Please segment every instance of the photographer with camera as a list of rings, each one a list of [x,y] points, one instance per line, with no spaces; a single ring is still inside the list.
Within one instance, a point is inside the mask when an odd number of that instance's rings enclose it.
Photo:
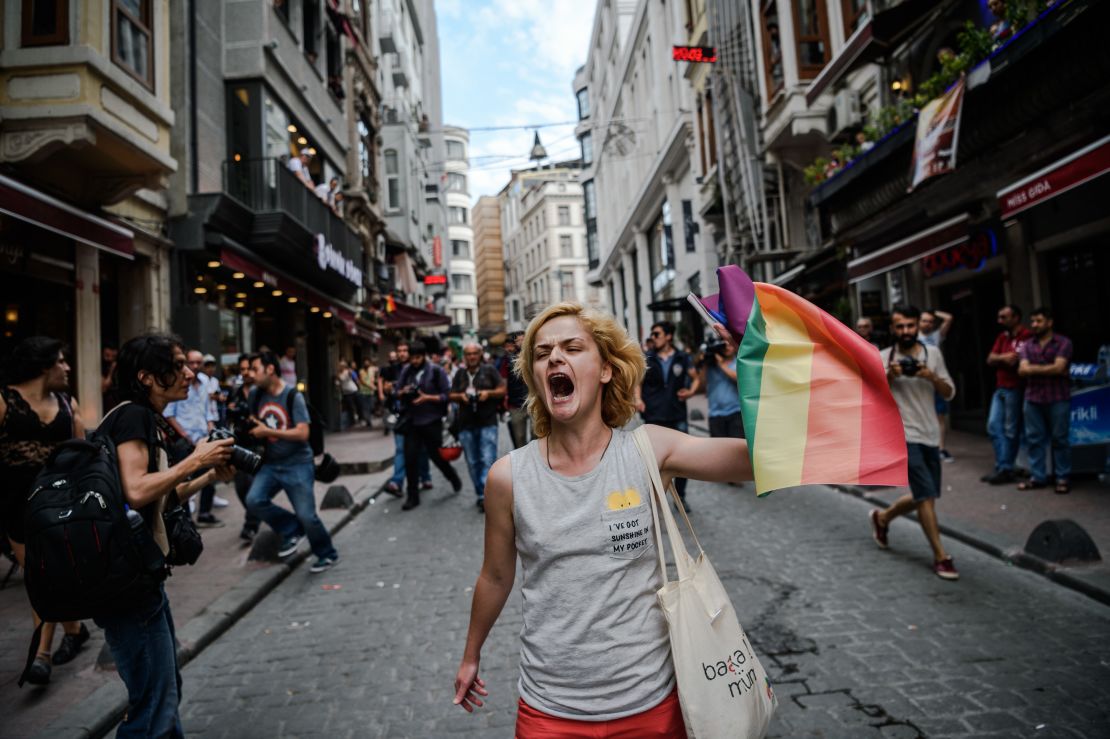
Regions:
[[[98,432],[110,438],[116,448],[121,488],[128,507],[142,517],[135,525],[146,526],[163,555],[170,551],[162,512],[186,500],[206,486],[231,479],[231,440],[211,441],[201,437],[189,455],[170,468],[167,461],[167,434],[174,433],[161,416],[169,403],[187,398],[196,376],[188,366],[181,340],[165,333],[143,334],[126,342],[119,351],[113,389],[122,404],[111,410],[102,421]],[[93,619],[103,630],[120,676],[128,690],[129,709],[116,737],[184,736],[177,710],[181,695],[181,677],[178,668],[173,620],[163,584],[142,587],[118,607],[118,612]]]
[[[227,420],[237,444],[258,454],[264,452],[264,443],[249,434],[253,425],[248,397],[254,386],[254,380],[251,371],[251,356],[244,354],[238,358],[238,381],[233,382],[227,403]],[[246,497],[253,480],[253,473],[236,467],[234,481],[236,495],[245,509],[245,517],[239,538],[245,542],[251,542],[257,534],[261,521],[247,506]]]
[[[943,579],[956,580],[959,576],[952,559],[943,548],[935,508],[936,499],[941,495],[940,430],[934,403],[935,394],[949,402],[957,393],[939,347],[924,345],[918,338],[919,309],[908,305],[900,305],[893,308],[891,323],[895,344],[882,352],[889,384],[903,420],[908,450],[908,475],[911,494],[904,495],[883,511],[871,510],[869,514],[873,537],[880,549],[888,549],[888,531],[890,523],[896,517],[916,511],[919,522],[934,554],[933,572]]]
[[[264,460],[251,485],[247,497],[248,510],[270,526],[282,538],[278,555],[283,558],[294,554],[301,538],[305,534],[317,559],[310,569],[313,574],[323,572],[337,563],[338,555],[327,530],[317,515],[314,493],[314,457],[309,441],[310,416],[304,396],[294,387],[284,382],[278,357],[270,352],[264,352],[251,358],[251,370],[255,387],[247,400],[252,410],[250,436],[266,442]],[[281,490],[285,491],[293,507],[293,512],[274,504],[271,499]]]
[[[211,396],[212,390],[210,378],[202,371],[203,354],[196,350],[189,350],[187,354],[187,364],[192,376],[186,397],[168,404],[163,413],[169,423],[179,435],[195,445],[215,428],[218,421],[217,407]],[[207,485],[201,492],[196,519],[197,527],[218,528],[225,524],[212,514],[215,496],[215,486]],[[178,458],[187,454],[186,444],[179,453],[174,447],[170,449],[171,459],[176,462]]]
[[[736,363],[738,347],[731,338],[725,340],[714,334],[712,340],[703,345],[703,356],[699,369],[701,382],[700,386],[704,388],[707,396],[710,436],[716,438],[744,438],[741,409],[737,387],[737,374]]]
[[[455,493],[461,490],[462,482],[456,470],[438,454],[442,443],[442,424],[447,408],[450,383],[442,367],[426,359],[426,347],[419,341],[409,347],[409,362],[402,371],[397,383],[402,409],[397,429],[404,434],[405,463],[407,483],[407,498],[401,509],[408,511],[419,505],[419,463],[421,450],[425,451],[428,457],[451,483]]]
[[[476,506],[479,511],[484,513],[484,489],[488,472],[497,458],[498,442],[498,409],[501,399],[506,395],[506,386],[497,370],[490,364],[483,361],[483,349],[477,342],[469,341],[463,345],[464,366],[457,371],[452,382],[450,399],[458,404],[458,439],[463,448],[477,498]]]

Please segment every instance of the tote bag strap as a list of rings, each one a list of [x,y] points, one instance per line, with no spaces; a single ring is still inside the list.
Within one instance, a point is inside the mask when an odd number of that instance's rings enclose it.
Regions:
[[[652,489],[651,498],[653,514],[656,522],[657,549],[664,583],[667,583],[667,571],[665,566],[659,522],[661,518],[667,530],[667,536],[671,543],[672,552],[679,580],[687,579],[691,574],[692,561],[681,536],[679,529],[668,504],[656,458],[645,428],[641,426],[632,433],[648,474]],[[678,503],[678,508],[682,510],[681,502],[672,486],[671,491],[674,498]],[[687,523],[692,535],[693,530],[687,517]],[[702,551],[699,542],[698,549]],[[694,534],[695,544],[697,539]]]

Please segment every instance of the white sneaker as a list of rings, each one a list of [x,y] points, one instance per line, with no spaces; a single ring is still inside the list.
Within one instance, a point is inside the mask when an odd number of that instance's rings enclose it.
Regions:
[[[229,506],[229,501],[220,496],[216,495],[213,498],[213,503],[214,507],[221,508]]]

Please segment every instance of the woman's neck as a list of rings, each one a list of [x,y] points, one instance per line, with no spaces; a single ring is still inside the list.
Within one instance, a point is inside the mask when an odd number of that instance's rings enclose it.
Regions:
[[[582,474],[591,470],[598,464],[610,442],[614,432],[598,414],[580,424],[570,425],[553,425],[551,433],[546,440],[546,456],[550,469],[565,474]]]

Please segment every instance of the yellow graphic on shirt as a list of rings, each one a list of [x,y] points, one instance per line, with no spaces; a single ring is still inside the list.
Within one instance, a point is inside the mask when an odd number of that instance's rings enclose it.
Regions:
[[[634,488],[629,488],[624,491],[615,491],[610,493],[607,498],[607,502],[609,510],[618,510],[635,507],[641,504],[641,499],[638,491]]]

